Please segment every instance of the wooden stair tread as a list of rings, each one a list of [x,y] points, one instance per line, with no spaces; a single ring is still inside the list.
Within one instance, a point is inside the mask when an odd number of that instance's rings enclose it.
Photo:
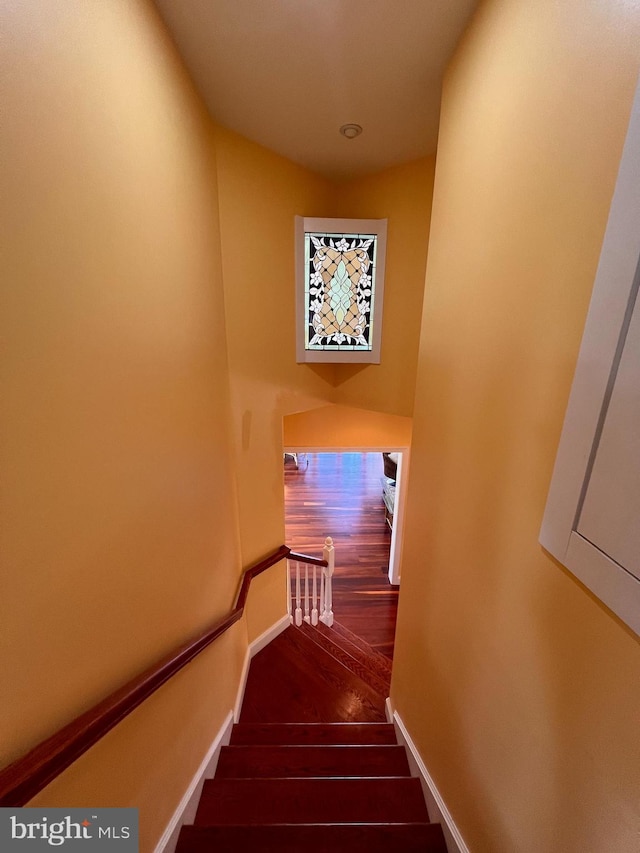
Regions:
[[[309,639],[357,676],[370,685],[378,694],[384,698],[389,694],[390,680],[390,672],[380,666],[372,650],[368,652],[357,646],[348,639],[323,625],[314,627],[304,624],[296,629],[303,632]]]
[[[241,722],[287,722],[292,719],[302,722],[385,722],[385,697],[337,660],[299,629],[291,626],[281,633],[252,659],[240,716]]]
[[[408,777],[379,777],[354,779],[328,778],[280,779],[215,779],[205,781],[195,821],[198,826],[240,824],[301,823],[324,822],[328,823],[383,822],[429,822],[428,815],[419,780]]]
[[[390,849],[396,853],[446,853],[446,845],[440,824],[418,823],[380,823],[360,824],[350,823],[334,824],[285,824],[247,825],[212,827],[184,826],[175,853],[237,853],[244,850],[256,851],[256,853],[325,853],[329,851],[348,851],[352,853],[389,853]]]
[[[386,655],[373,648],[366,640],[354,633],[336,619],[331,628],[327,628],[323,623],[320,630],[329,631],[339,635],[361,651],[375,660],[377,666],[382,672],[386,672],[390,677],[392,669],[392,660]]]
[[[397,740],[393,725],[386,723],[298,723],[241,723],[233,726],[230,743],[234,745],[249,744],[279,744],[286,745],[315,744],[396,744]]]
[[[293,778],[330,776],[335,777],[408,776],[410,772],[405,749],[396,745],[324,745],[238,745],[222,747],[216,771],[216,778],[269,778],[286,777]]]

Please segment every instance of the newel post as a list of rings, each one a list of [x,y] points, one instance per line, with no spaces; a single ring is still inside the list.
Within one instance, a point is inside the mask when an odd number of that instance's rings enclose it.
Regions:
[[[323,559],[328,562],[328,567],[323,567],[324,589],[324,597],[322,601],[322,616],[319,620],[331,628],[334,620],[332,608],[332,577],[334,572],[335,562],[335,553],[332,537],[327,537],[323,549]]]

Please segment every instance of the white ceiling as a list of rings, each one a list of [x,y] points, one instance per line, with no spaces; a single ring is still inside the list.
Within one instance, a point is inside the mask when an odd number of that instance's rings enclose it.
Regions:
[[[215,121],[329,178],[342,179],[372,172],[433,153],[436,148],[442,74],[448,60],[478,0],[154,0],[192,76]],[[339,134],[340,125],[357,122],[365,129],[360,137],[349,141]]]

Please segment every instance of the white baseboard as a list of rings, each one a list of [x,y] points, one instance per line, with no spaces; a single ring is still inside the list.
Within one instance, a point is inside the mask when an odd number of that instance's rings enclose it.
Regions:
[[[388,723],[394,723],[394,713],[393,708],[390,697],[387,697],[385,701],[385,710],[386,718]]]
[[[208,751],[172,817],[155,849],[154,853],[174,853],[182,825],[193,824],[205,779],[213,778],[222,746],[229,744],[233,725],[238,719],[243,698],[251,658],[290,625],[289,615],[285,615],[250,644],[246,652],[234,710],[229,712],[222,726],[216,735]]]
[[[265,647],[291,624],[290,616],[286,614],[249,644],[250,657],[254,656]]]
[[[248,675],[250,662],[253,657],[281,633],[290,625],[290,618],[288,613],[275,623],[258,637],[249,644],[245,657],[234,709],[234,722],[238,722]]]
[[[398,712],[393,710],[389,698],[386,702],[387,718],[391,714],[399,742],[405,746],[408,752],[408,756],[411,772],[420,778],[431,822],[441,823],[447,846],[448,853],[471,853],[468,848],[445,802],[437,788],[433,779],[430,774]]]
[[[174,853],[180,831],[183,825],[193,823],[197,809],[205,779],[214,777],[221,747],[229,744],[233,722],[233,714],[230,710],[222,726],[216,735],[206,755],[186,791],[155,849],[155,853]]]

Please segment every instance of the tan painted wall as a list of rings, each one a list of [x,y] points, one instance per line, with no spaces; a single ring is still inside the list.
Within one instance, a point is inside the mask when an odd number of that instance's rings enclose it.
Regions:
[[[214,166],[208,121],[149,2],[47,2],[3,4],[2,222],[4,244],[0,316],[2,327],[1,423],[2,515],[0,766],[9,761],[218,616],[231,605],[241,565],[231,457],[229,401]],[[152,849],[234,699],[246,643],[245,625],[237,625],[220,644],[149,701],[36,799],[48,805],[141,805],[142,853]]]
[[[411,418],[363,410],[345,406],[332,405],[305,412],[285,416],[283,432],[284,447],[292,451],[310,449],[315,450],[336,449],[340,450],[372,448],[377,450],[409,447],[411,443]]]
[[[388,218],[388,242],[387,246],[381,364],[366,366],[336,365],[336,388],[335,401],[341,404],[404,416],[412,416],[420,331],[435,162],[434,156],[391,168],[377,174],[340,185],[334,215],[356,218]]]
[[[415,409],[407,524],[392,696],[473,853],[630,853],[637,850],[640,827],[640,646],[636,638],[539,547],[538,533],[623,142],[640,58],[640,17],[636,3],[487,0],[480,8],[447,74],[444,93]]]

